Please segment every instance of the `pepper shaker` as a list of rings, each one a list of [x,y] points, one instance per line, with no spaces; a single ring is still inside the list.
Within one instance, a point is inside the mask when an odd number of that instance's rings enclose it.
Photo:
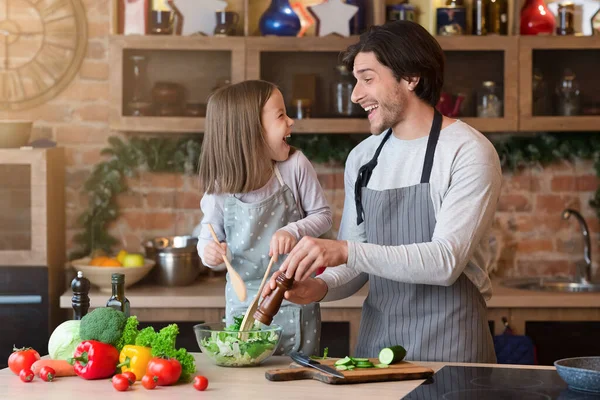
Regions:
[[[81,320],[87,313],[90,306],[89,289],[90,291],[90,281],[84,277],[82,271],[78,271],[76,277],[72,280],[71,287],[73,291],[72,301],[72,305],[74,312],[73,320]]]
[[[282,273],[276,277],[276,287],[268,296],[264,298],[259,307],[253,315],[254,319],[268,326],[272,323],[273,318],[278,312],[284,297],[285,292],[291,288],[295,278],[288,278]]]

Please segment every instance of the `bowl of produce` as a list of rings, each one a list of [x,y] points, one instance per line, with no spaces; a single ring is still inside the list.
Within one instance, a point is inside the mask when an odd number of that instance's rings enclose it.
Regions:
[[[600,393],[600,356],[593,356],[591,357],[584,357],[568,358],[555,361],[554,364],[559,375],[567,384],[570,389],[578,391]]]
[[[125,289],[143,279],[152,269],[155,265],[155,261],[150,259],[145,259],[141,254],[129,253],[130,259],[121,257],[122,261],[117,260],[118,256],[112,257],[103,256],[93,257],[86,257],[72,261],[71,264],[75,271],[82,271],[84,276],[89,279],[90,283],[98,287],[100,291],[108,293],[112,291],[112,287],[111,278],[113,273],[119,273],[125,276],[124,283]]]
[[[215,323],[199,324],[194,326],[194,330],[198,344],[202,352],[213,362],[218,366],[233,367],[244,367],[257,366],[273,355],[281,339],[282,328],[276,325],[266,326],[257,322],[250,331],[238,331],[243,317],[236,317],[234,325],[226,326],[223,322]]]

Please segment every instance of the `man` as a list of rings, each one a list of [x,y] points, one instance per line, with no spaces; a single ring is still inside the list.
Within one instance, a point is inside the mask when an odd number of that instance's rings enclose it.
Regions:
[[[286,293],[286,299],[298,303],[335,300],[352,295],[369,280],[369,293],[363,307],[356,357],[377,357],[381,348],[400,344],[408,350],[407,359],[425,361],[495,362],[496,358],[487,319],[486,299],[491,296],[491,285],[487,270],[489,260],[487,246],[502,179],[500,163],[495,149],[483,135],[463,122],[442,116],[434,108],[443,85],[444,54],[436,40],[420,25],[406,21],[399,21],[372,28],[345,52],[344,61],[353,72],[357,80],[351,99],[368,111],[372,136],[360,143],[348,156],[345,172],[345,201],[338,241],[304,237],[287,257],[280,270],[295,279],[294,288]],[[309,277],[321,266],[330,267],[316,278]],[[273,279],[263,294],[275,288]]]

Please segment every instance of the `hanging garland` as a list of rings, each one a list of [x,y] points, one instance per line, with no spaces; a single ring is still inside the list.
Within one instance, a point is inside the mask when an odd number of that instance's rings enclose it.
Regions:
[[[113,247],[120,241],[108,233],[107,225],[119,218],[119,211],[115,197],[127,190],[124,177],[133,177],[141,170],[152,172],[196,174],[202,143],[201,137],[184,137],[176,139],[164,137],[146,139],[137,137],[133,137],[126,142],[117,137],[109,137],[107,148],[101,151],[108,159],[96,165],[84,185],[84,189],[89,195],[89,206],[79,217],[78,222],[84,229],[73,238],[78,247],[68,258],[75,259],[89,255],[94,250],[103,250],[110,254]],[[504,170],[515,171],[537,164],[546,165],[562,160],[572,161],[576,159],[593,160],[596,174],[600,178],[600,137],[593,133],[578,134],[568,133],[557,133],[532,136],[508,136],[493,142],[498,153]],[[293,137],[293,145],[301,149],[313,163],[335,163],[342,166],[349,153],[366,135],[297,135]],[[590,202],[600,219],[600,188]]]

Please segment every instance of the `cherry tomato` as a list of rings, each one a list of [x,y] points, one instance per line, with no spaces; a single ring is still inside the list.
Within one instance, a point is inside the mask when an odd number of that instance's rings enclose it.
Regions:
[[[130,384],[129,385],[129,380],[126,375],[120,374],[118,374],[113,376],[112,381],[113,386],[116,390],[121,391],[125,391],[129,388]]]
[[[42,380],[47,382],[51,382],[55,377],[56,373],[54,369],[48,366],[45,366],[40,369],[39,375]]]
[[[168,358],[154,357],[149,361],[146,374],[158,377],[157,386],[167,386],[176,383],[180,377],[182,370],[181,365],[177,359],[173,358]]]
[[[34,378],[34,374],[32,370],[28,368],[24,368],[19,372],[19,376],[22,381],[25,382],[31,382]]]
[[[151,390],[157,387],[158,376],[146,375],[142,378],[141,382],[143,387],[150,390]]]
[[[202,376],[195,376],[193,380],[193,385],[196,390],[203,391],[208,387],[208,380],[206,377]]]
[[[123,372],[122,375],[126,376],[129,381],[130,385],[133,385],[136,381],[136,376],[133,372],[129,371],[125,371],[127,372]]]
[[[8,365],[11,371],[17,375],[19,375],[21,370],[26,369],[30,369],[34,362],[40,359],[39,353],[35,350],[31,348],[22,348],[20,349],[14,348],[12,353],[9,357],[8,361]]]

